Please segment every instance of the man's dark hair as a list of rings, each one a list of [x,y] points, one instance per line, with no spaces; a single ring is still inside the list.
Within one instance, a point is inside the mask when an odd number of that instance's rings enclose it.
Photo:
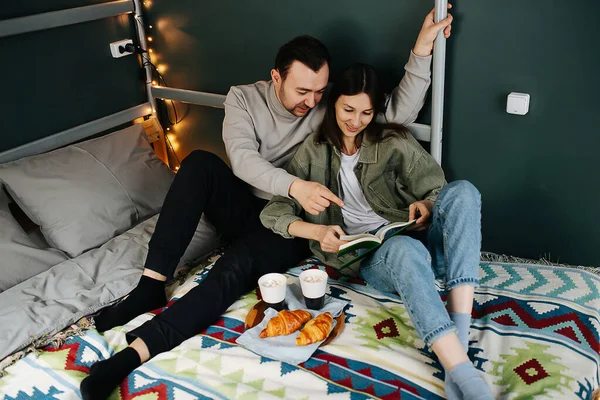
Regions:
[[[317,39],[308,35],[303,35],[297,37],[280,47],[275,60],[275,69],[278,70],[282,80],[285,80],[290,67],[294,61],[298,61],[305,65],[315,72],[319,71],[325,63],[330,64],[331,60],[327,47],[323,43]]]

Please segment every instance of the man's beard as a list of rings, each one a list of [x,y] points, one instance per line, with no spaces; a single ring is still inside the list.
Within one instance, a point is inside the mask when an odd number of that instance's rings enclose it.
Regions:
[[[306,106],[303,102],[297,104],[290,107],[287,103],[287,99],[284,93],[283,87],[281,87],[279,91],[279,98],[284,108],[288,111],[293,115],[297,117],[304,117],[310,112],[311,108]],[[306,108],[306,111],[298,110],[301,108]]]

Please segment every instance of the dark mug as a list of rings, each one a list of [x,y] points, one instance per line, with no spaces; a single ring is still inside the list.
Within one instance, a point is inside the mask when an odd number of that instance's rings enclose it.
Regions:
[[[302,272],[299,277],[302,291],[305,302],[307,308],[314,310],[320,310],[324,305],[325,295],[327,288],[327,284],[328,276],[326,272],[318,269],[310,269]]]
[[[318,298],[309,298],[305,296],[304,297],[305,303],[307,308],[309,309],[316,310],[320,310],[324,305],[325,296],[324,295]]]

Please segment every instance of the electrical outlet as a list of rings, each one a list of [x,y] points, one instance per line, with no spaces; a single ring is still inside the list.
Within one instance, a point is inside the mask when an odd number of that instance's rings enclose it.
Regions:
[[[524,115],[528,113],[530,100],[530,95],[526,93],[511,92],[508,96],[507,101],[506,112],[511,114]]]
[[[133,52],[129,52],[124,50],[125,45],[129,44],[133,44],[133,40],[129,39],[124,39],[126,40],[121,40],[116,42],[110,43],[110,47],[111,53],[113,58],[119,58],[128,55],[133,54]],[[121,47],[123,51],[122,52],[119,48]]]
[[[157,118],[153,117],[143,121],[142,124],[148,138],[149,143],[153,143],[159,140],[164,134],[163,128]]]

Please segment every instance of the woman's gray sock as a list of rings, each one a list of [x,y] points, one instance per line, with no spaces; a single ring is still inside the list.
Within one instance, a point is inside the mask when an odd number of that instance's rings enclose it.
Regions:
[[[494,400],[488,385],[482,377],[478,373],[473,364],[469,361],[466,361],[457,365],[448,372],[447,373],[458,387],[462,395],[459,399],[468,400]]]
[[[449,312],[450,319],[453,321],[458,330],[457,335],[460,342],[466,352],[468,352],[468,346],[469,330],[471,322],[471,315],[466,313],[459,313]],[[452,379],[449,373],[446,372],[445,381],[445,389],[448,400],[459,400],[463,398],[462,394],[457,384]]]
[[[466,352],[468,352],[469,332],[470,327],[471,323],[471,315],[467,313],[459,313],[449,312],[450,319],[453,321],[458,330],[457,335],[459,340]]]

